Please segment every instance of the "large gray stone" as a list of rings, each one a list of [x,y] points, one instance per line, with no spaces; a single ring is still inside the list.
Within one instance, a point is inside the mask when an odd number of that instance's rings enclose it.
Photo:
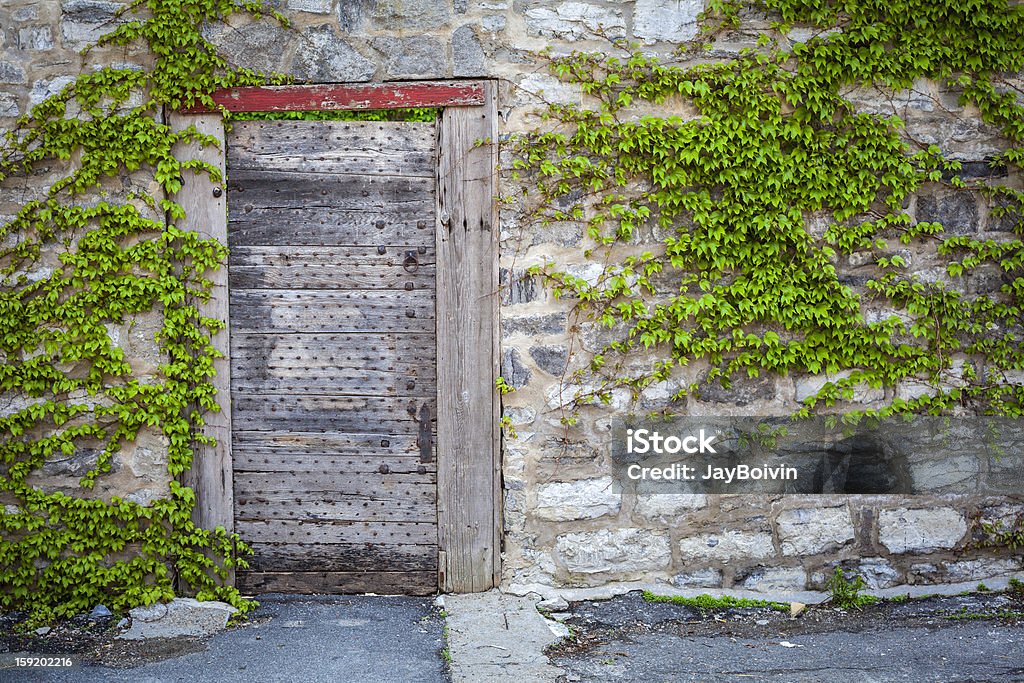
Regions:
[[[691,40],[696,36],[698,28],[697,17],[703,10],[703,0],[636,0],[633,17],[633,35],[646,44],[652,44],[658,41],[665,41],[677,43]]]
[[[416,36],[407,38],[397,38],[389,37],[377,38],[372,41],[372,46],[382,57],[386,76],[390,78],[439,78],[447,76],[448,70],[446,51],[438,39],[428,36]]]
[[[35,26],[18,29],[18,47],[21,49],[43,51],[53,49],[55,45],[51,27],[47,26]]]
[[[651,572],[667,568],[671,561],[671,552],[668,536],[663,533],[635,528],[569,533],[558,536],[556,540],[556,555],[569,572],[581,574]]]
[[[325,25],[309,30],[305,35],[305,39],[298,47],[291,71],[299,78],[313,82],[360,82],[372,79],[376,71],[376,65],[353,48],[330,26]]]
[[[354,0],[355,4],[364,6],[360,13],[360,18],[374,27],[392,32],[404,30],[421,30],[438,28],[447,24],[450,18],[449,3],[436,0]],[[342,0],[341,4],[345,4],[351,0]]]
[[[18,65],[12,62],[0,61],[0,83],[5,84],[22,84],[26,83],[26,76],[24,70]]]
[[[255,22],[236,27],[218,25],[204,31],[204,36],[214,44],[222,55],[232,64],[269,73],[280,73],[285,71],[286,57],[296,40],[296,36],[274,22]]]
[[[211,635],[225,628],[228,620],[237,610],[233,607],[224,603],[212,601],[201,602],[191,598],[176,598],[167,604],[159,603],[130,610],[131,628],[123,634],[117,636],[118,639],[133,640],[152,638],[169,638],[185,636],[197,637]]]
[[[936,507],[925,509],[911,509],[883,510],[879,515],[879,541],[892,553],[900,554],[913,552],[924,553],[955,547],[967,533],[967,524],[961,512],[949,507]]]
[[[918,197],[916,215],[918,222],[934,222],[941,223],[948,234],[963,235],[977,232],[979,224],[979,216],[978,203],[974,194],[967,190],[954,190],[950,191],[940,191],[924,194]]]
[[[532,372],[523,362],[521,357],[516,349],[507,349],[503,354],[501,366],[501,372],[505,382],[515,389],[519,389],[525,386],[530,380],[532,376]]]
[[[849,512],[845,506],[835,508],[815,508],[786,510],[779,514],[777,521],[781,550],[784,555],[810,555],[832,550],[854,540],[854,531]]]
[[[20,114],[20,110],[17,99],[14,95],[7,93],[0,93],[0,117],[15,117]]]
[[[514,272],[508,269],[501,269],[499,273],[499,279],[501,286],[502,305],[512,305],[532,302],[538,298],[538,288],[537,279],[522,271]]]
[[[621,495],[613,491],[613,482],[611,476],[566,482],[551,482],[537,487],[536,502],[534,513],[538,518],[554,521],[565,521],[589,519],[617,513],[621,504]]]
[[[775,378],[769,373],[763,373],[754,379],[744,376],[737,376],[732,379],[728,388],[724,387],[718,378],[708,380],[708,372],[701,378],[697,396],[702,400],[718,403],[726,403],[741,407],[749,404],[754,401],[769,400],[775,396]]]
[[[559,345],[557,346],[534,346],[529,349],[529,354],[540,369],[556,377],[563,375],[565,370],[568,357],[568,349],[564,346]]]
[[[455,30],[452,36],[453,76],[458,77],[473,77],[486,75],[485,56],[480,42],[472,26],[466,25]]]
[[[986,227],[987,231],[1000,232],[1012,232],[1016,226],[1024,217],[1024,208],[1004,196],[993,198]],[[993,211],[993,209],[998,209],[998,211]]]

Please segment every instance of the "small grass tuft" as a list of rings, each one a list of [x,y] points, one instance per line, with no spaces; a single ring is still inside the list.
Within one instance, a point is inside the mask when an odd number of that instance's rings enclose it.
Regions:
[[[768,608],[780,611],[789,611],[789,604],[764,600],[737,598],[730,596],[715,597],[705,594],[690,598],[681,596],[667,596],[654,594],[650,591],[643,591],[643,597],[645,601],[657,603],[669,603],[697,608],[703,610],[733,608]]]
[[[861,592],[865,587],[863,580],[858,574],[848,581],[841,567],[836,567],[833,575],[829,580],[826,586],[831,596],[831,601],[834,606],[841,608],[852,608],[859,609],[866,605],[878,603],[880,598],[869,595],[862,595]]]

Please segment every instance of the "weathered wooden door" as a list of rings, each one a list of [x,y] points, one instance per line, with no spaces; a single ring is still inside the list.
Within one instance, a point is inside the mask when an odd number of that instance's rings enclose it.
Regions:
[[[437,495],[433,445],[436,396],[435,290],[436,136],[434,124],[396,122],[237,121],[227,137],[232,439],[236,531],[254,546],[251,571],[238,574],[239,586],[251,591],[432,593],[437,589]]]

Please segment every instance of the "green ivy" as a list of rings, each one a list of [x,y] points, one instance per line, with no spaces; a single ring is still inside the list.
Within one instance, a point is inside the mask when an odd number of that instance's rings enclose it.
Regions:
[[[228,63],[202,35],[203,27],[239,15],[284,22],[283,17],[260,2],[225,0],[136,0],[126,7],[119,26],[98,41],[100,47],[122,47],[146,54],[143,70],[106,68],[82,74],[60,92],[35,107],[0,138],[0,183],[22,178],[34,184],[64,168],[41,199],[26,202],[12,220],[0,228],[0,390],[12,407],[0,419],[0,523],[0,610],[29,610],[31,624],[83,612],[102,602],[116,611],[173,598],[175,582],[196,592],[198,599],[224,599],[244,613],[256,604],[221,583],[231,569],[247,567],[240,557],[250,551],[234,534],[197,528],[190,519],[196,495],[173,479],[190,467],[196,445],[211,442],[202,433],[204,413],[216,410],[212,336],[225,323],[203,316],[198,305],[210,298],[209,273],[225,262],[226,246],[178,225],[186,213],[174,200],[187,173],[205,174],[221,183],[217,169],[196,159],[176,159],[173,148],[181,143],[218,144],[192,127],[175,133],[163,120],[163,112],[199,103],[212,106],[211,94],[216,88],[268,82],[266,77]],[[107,500],[42,490],[34,477],[48,461],[94,451],[97,459],[79,483],[88,490],[110,471],[118,452],[145,430],[161,435],[168,445],[169,491],[148,506],[113,497]],[[166,361],[153,376],[139,376],[107,330],[153,311],[162,319],[156,340]],[[111,199],[111,190],[130,174],[134,181],[120,202]]]
[[[904,413],[976,412],[1016,416],[1024,414],[1024,386],[1003,374],[1024,369],[1020,319],[1024,292],[1021,208],[1024,195],[1007,180],[964,180],[939,147],[911,141],[900,118],[859,112],[843,93],[861,85],[904,91],[919,79],[935,80],[1004,136],[1007,149],[990,162],[1018,173],[1024,152],[1024,114],[1019,86],[1008,78],[1024,69],[1024,6],[1004,0],[889,0],[885,1],[764,0],[751,7],[729,0],[709,3],[702,41],[679,48],[679,65],[667,64],[636,46],[622,45],[611,54],[580,53],[550,58],[551,71],[563,81],[581,88],[589,105],[549,104],[546,129],[516,140],[515,178],[528,181],[527,205],[534,223],[573,222],[585,224],[591,245],[583,255],[604,267],[599,277],[586,279],[554,262],[530,269],[558,296],[574,301],[573,331],[588,323],[608,328],[612,339],[568,377],[572,423],[580,406],[610,401],[616,389],[638,394],[652,384],[679,377],[680,368],[700,359],[711,363],[710,379],[724,384],[765,373],[825,375],[833,379],[801,405],[797,415],[845,407],[848,419]],[[951,235],[938,223],[913,222],[903,206],[925,183],[941,183],[990,198],[994,215],[1007,214],[1016,220],[1016,233],[1002,242]],[[744,49],[735,58],[714,59],[703,54],[718,34],[737,28],[748,13],[777,19],[755,49]],[[857,391],[896,386],[909,378],[927,384],[928,391],[913,399],[889,398],[881,409],[849,410]],[[945,263],[946,277],[926,280],[914,274],[899,249],[928,244]],[[860,288],[844,282],[837,264],[857,251],[874,263],[874,275]],[[964,279],[982,265],[999,273],[998,291],[969,295]],[[693,112],[692,117],[640,115],[671,100]],[[812,29],[806,42],[791,43],[787,38],[795,24]],[[693,381],[679,388],[672,401],[700,392]],[[811,219],[827,216],[824,233],[810,230]],[[866,305],[891,312],[882,318],[865,316]]]

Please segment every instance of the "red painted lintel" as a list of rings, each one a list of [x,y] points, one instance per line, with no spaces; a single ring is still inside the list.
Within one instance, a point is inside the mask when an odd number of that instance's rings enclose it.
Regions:
[[[261,86],[241,87],[217,90],[212,97],[215,104],[231,112],[263,112],[394,109],[399,108],[435,108],[455,106],[478,106],[484,103],[483,85],[478,82],[456,82],[420,82],[373,84]],[[184,110],[184,113],[209,113],[218,110],[197,106]]]

